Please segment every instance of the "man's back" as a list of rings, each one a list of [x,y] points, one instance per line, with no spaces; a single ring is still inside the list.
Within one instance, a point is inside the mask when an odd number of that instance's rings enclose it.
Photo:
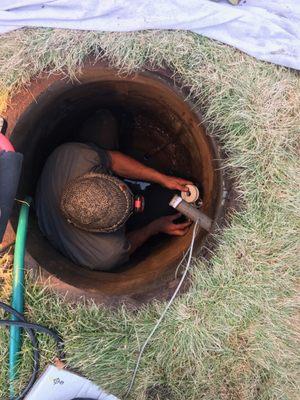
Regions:
[[[130,246],[125,236],[124,228],[112,233],[92,233],[80,230],[69,223],[62,214],[60,207],[60,202],[63,189],[70,181],[88,172],[108,172],[110,165],[110,161],[107,152],[94,146],[81,143],[67,143],[58,147],[49,157],[46,162],[39,181],[36,196],[36,211],[39,223],[40,229],[48,239],[58,250],[78,264],[92,269],[109,270],[122,263],[127,260]]]

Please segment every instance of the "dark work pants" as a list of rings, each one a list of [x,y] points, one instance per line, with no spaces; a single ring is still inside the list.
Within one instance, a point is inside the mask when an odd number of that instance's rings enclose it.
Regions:
[[[145,208],[143,212],[139,214],[133,214],[128,221],[126,225],[128,230],[138,229],[148,224],[154,220],[163,216],[174,214],[174,209],[168,205],[175,192],[171,190],[164,188],[157,184],[151,184],[142,190],[138,182],[126,182],[132,191],[134,195],[141,194],[145,200]],[[95,125],[90,127],[91,131],[97,127],[98,133],[96,145],[105,150],[119,150],[119,137],[117,121],[111,112],[107,110],[100,110],[92,117],[92,121],[88,122],[89,125]],[[85,137],[85,140],[89,141],[88,133]]]

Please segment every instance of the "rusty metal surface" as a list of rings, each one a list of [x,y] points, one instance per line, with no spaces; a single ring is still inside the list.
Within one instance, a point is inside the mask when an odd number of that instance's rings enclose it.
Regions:
[[[155,163],[163,170],[178,168],[182,173],[200,181],[204,190],[204,211],[215,220],[221,213],[224,186],[218,162],[219,156],[216,144],[212,138],[206,134],[201,122],[200,114],[195,107],[191,109],[189,102],[184,100],[183,94],[168,77],[167,71],[161,71],[157,74],[148,72],[122,77],[102,63],[93,65],[88,63],[83,69],[78,81],[71,82],[59,76],[44,76],[31,83],[30,87],[13,97],[6,114],[9,125],[9,135],[17,150],[24,153],[24,169],[19,196],[34,192],[35,184],[47,155],[59,144],[66,140],[74,140],[80,119],[97,107],[120,107],[138,116],[151,115],[152,123],[157,120],[164,131],[163,138],[159,138],[159,131],[142,135],[140,130],[135,136],[132,147],[147,150],[171,139],[172,134],[182,130],[181,137],[156,156]],[[41,282],[52,281],[51,286],[59,292],[68,292],[70,298],[91,297],[100,302],[116,303],[123,301],[137,303],[156,297],[167,297],[170,286],[174,280],[174,266],[190,242],[190,233],[182,238],[171,238],[163,245],[155,247],[145,259],[133,259],[130,265],[118,272],[113,273],[89,271],[74,264],[55,251],[39,232],[33,212],[29,226],[28,251],[32,257],[30,265],[36,269],[36,261],[42,268]],[[197,239],[197,252],[201,251],[201,245],[206,238],[206,233],[202,230]]]

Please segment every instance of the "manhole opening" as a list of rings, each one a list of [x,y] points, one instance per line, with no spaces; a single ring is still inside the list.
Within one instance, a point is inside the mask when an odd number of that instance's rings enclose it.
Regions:
[[[205,212],[214,220],[220,214],[223,184],[218,163],[218,154],[216,146],[212,138],[206,134],[198,111],[192,104],[184,100],[185,96],[168,78],[152,73],[143,73],[130,77],[121,77],[113,71],[98,65],[84,67],[79,81],[71,82],[62,79],[58,76],[39,80],[31,84],[30,91],[19,94],[14,98],[8,111],[8,119],[12,130],[11,139],[17,150],[24,154],[24,165],[19,196],[26,194],[34,194],[37,181],[47,156],[61,143],[75,141],[82,124],[97,109],[109,109],[119,121],[121,147],[122,151],[166,173],[187,178],[201,185]],[[138,251],[127,264],[112,272],[91,271],[74,264],[59,253],[43,237],[38,228],[34,210],[30,216],[28,243],[28,250],[32,257],[42,268],[46,277],[51,276],[57,290],[72,293],[76,296],[87,295],[96,299],[130,297],[142,300],[166,294],[173,279],[177,262],[190,243],[191,232],[182,238],[162,237],[154,239]],[[199,251],[207,234],[202,229],[197,236],[197,251]],[[154,153],[159,147],[164,147],[161,151]],[[17,112],[13,106],[19,104]]]

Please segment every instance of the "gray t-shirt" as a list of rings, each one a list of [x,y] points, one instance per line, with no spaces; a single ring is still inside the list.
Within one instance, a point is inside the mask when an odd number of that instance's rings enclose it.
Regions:
[[[92,145],[80,143],[65,143],[57,148],[49,157],[46,162],[39,180],[35,199],[37,216],[40,229],[52,244],[55,247],[77,264],[97,270],[108,271],[128,260],[129,255],[130,245],[125,235],[125,227],[113,233],[90,233],[79,229],[67,222],[60,210],[60,201],[63,189],[69,181],[88,172],[108,172],[110,167],[110,159],[107,152]]]

